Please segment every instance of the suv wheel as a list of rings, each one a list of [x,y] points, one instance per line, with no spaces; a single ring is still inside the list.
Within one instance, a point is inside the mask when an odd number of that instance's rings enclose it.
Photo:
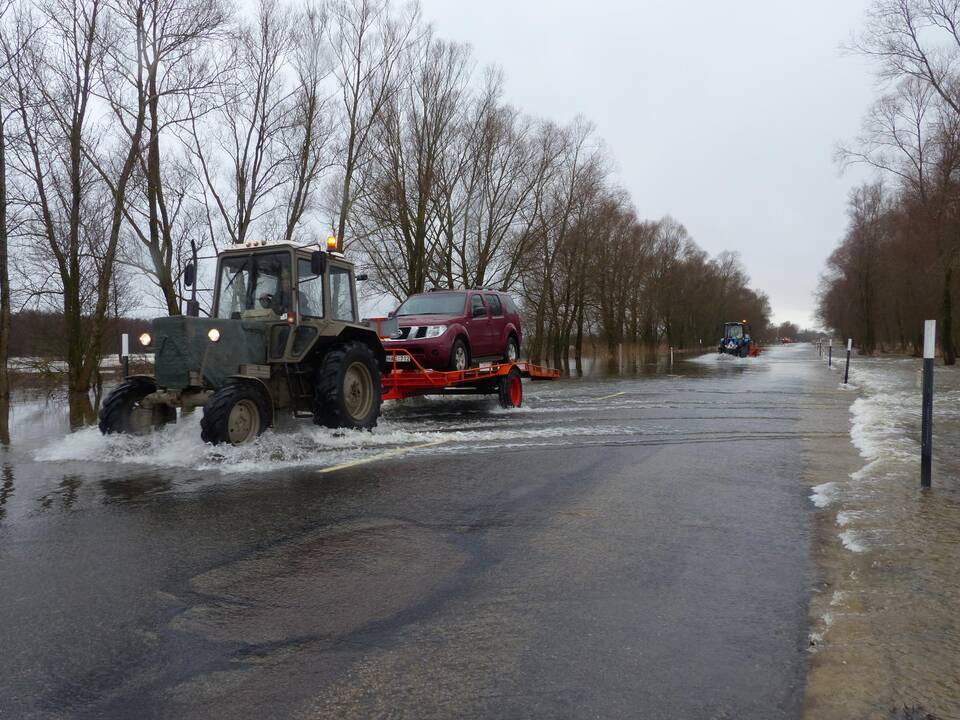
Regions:
[[[449,365],[450,369],[459,371],[466,370],[470,365],[470,356],[469,349],[466,343],[461,337],[455,340],[452,348]]]
[[[504,353],[504,362],[516,363],[519,359],[519,348],[517,340],[512,334],[508,339]]]
[[[345,427],[357,429],[371,429],[376,426],[381,410],[381,382],[379,368],[373,353],[365,343],[351,342],[335,346],[326,353],[318,369],[315,390],[314,423],[332,428]]]

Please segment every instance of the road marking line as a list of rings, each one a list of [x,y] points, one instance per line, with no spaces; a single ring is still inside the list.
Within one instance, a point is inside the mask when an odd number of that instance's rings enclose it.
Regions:
[[[604,396],[596,398],[596,400],[604,400],[609,399],[626,394],[626,391],[622,391],[620,392],[619,392]]]
[[[404,454],[413,450],[436,446],[448,442],[447,438],[443,438],[425,443],[391,450],[367,458],[363,458],[320,469],[319,474],[325,474],[348,468],[394,457]]]

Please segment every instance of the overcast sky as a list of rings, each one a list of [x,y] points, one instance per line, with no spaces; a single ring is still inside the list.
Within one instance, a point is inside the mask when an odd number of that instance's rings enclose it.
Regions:
[[[878,92],[866,60],[841,53],[840,46],[863,25],[868,0],[539,0],[422,0],[424,15],[444,38],[471,43],[478,62],[503,67],[508,101],[527,112],[564,123],[579,113],[593,121],[615,160],[619,182],[630,192],[641,216],[654,219],[669,213],[683,223],[699,245],[712,254],[725,250],[739,251],[755,286],[769,294],[777,321],[790,320],[806,326],[813,323],[814,293],[825,260],[844,231],[847,190],[866,175],[862,172],[839,173],[832,156],[837,142],[856,136],[863,114]]]

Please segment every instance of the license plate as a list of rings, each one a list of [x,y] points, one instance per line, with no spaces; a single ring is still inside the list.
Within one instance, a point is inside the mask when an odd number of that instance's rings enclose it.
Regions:
[[[392,361],[399,363],[411,362],[412,358],[407,355],[396,355],[392,357]]]

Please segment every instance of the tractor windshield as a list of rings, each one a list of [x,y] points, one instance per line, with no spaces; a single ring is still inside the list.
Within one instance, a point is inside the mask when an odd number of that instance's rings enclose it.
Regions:
[[[408,298],[396,311],[396,316],[427,315],[436,315],[459,316],[464,313],[465,301],[465,293],[459,292],[445,292],[414,295]]]
[[[726,326],[726,332],[725,337],[727,338],[738,339],[743,337],[743,327],[739,324],[735,324]]]
[[[272,310],[278,317],[292,309],[290,253],[276,252],[223,257],[220,264],[219,290],[216,317],[226,319],[240,319],[245,311],[260,310]]]

